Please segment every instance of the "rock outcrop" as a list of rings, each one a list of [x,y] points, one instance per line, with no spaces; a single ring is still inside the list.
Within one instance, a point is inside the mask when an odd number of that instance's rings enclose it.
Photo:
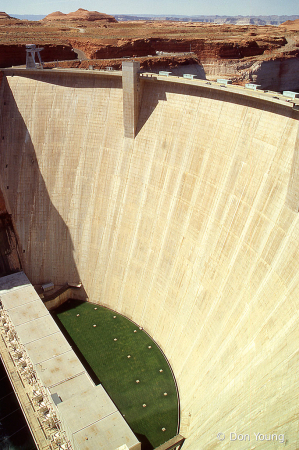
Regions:
[[[272,60],[255,62],[248,72],[247,80],[260,85],[265,89],[277,91],[292,90],[296,91],[299,90],[299,81],[298,77],[299,65],[299,60],[298,56],[293,58],[284,58]]]
[[[0,12],[0,20],[11,19],[12,19],[12,17],[8,15],[8,14],[4,12]]]

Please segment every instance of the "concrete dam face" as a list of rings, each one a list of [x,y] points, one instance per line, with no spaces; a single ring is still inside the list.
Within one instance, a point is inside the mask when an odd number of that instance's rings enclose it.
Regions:
[[[11,214],[18,237],[24,272],[35,286],[51,281],[57,286],[82,281],[86,298],[120,312],[142,326],[159,344],[170,362],[178,384],[181,410],[180,432],[186,439],[183,447],[187,450],[211,449],[278,448],[284,444],[290,449],[298,449],[299,232],[298,213],[299,202],[298,113],[287,102],[260,94],[247,94],[240,88],[222,88],[200,82],[141,77],[139,114],[135,138],[124,137],[122,80],[118,75],[44,71],[27,72],[5,70],[1,86],[0,181],[7,210]]]

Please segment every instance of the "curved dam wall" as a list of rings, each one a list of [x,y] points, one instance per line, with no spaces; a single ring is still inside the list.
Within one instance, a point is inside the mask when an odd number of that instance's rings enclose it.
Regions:
[[[171,364],[178,383],[181,406],[180,433],[186,437],[185,450],[211,449],[280,448],[278,434],[284,434],[284,444],[291,450],[299,447],[298,426],[299,251],[298,198],[298,112],[276,100],[263,101],[249,95],[230,94],[223,89],[213,89],[159,80],[144,80],[136,139],[124,138],[121,77],[115,76],[95,76],[72,73],[46,73],[24,76],[6,73],[1,86],[1,141],[0,167],[1,187],[18,232],[25,272],[34,285],[52,281],[57,285],[81,281],[89,299],[114,309],[137,322],[159,343]],[[231,440],[230,433],[250,436],[240,440]],[[226,434],[225,440],[216,439],[219,432]]]

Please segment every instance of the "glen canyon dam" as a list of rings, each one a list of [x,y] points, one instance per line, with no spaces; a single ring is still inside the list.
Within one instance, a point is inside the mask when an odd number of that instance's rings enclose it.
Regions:
[[[1,261],[1,275],[5,277],[22,270],[37,291],[51,281],[57,290],[66,285],[78,286],[74,297],[107,307],[141,326],[159,344],[173,371],[179,395],[179,426],[177,435],[185,439],[182,448],[186,450],[240,449],[297,449],[299,445],[298,425],[299,253],[299,172],[298,101],[279,94],[191,78],[139,73],[137,63],[127,60],[122,71],[107,71],[60,69],[47,70],[3,69],[0,90],[0,115]]]

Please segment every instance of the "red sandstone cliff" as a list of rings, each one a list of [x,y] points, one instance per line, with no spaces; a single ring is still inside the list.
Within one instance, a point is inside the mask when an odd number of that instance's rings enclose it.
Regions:
[[[0,45],[0,68],[8,67],[16,65],[22,65],[26,63],[26,51],[25,44],[20,44],[18,45]],[[76,58],[76,54],[74,53],[70,44],[66,45],[59,45],[47,44],[43,45],[43,49],[41,52],[41,57],[43,61],[67,60],[71,60]]]
[[[129,39],[102,40],[96,43],[74,40],[69,41],[74,47],[84,51],[90,59],[115,58],[133,56],[141,56],[154,55],[158,52],[168,52],[172,53],[183,52],[193,52],[198,58],[203,59],[217,58],[222,59],[240,59],[264,54],[264,52],[271,52],[286,45],[287,41],[285,37],[260,36],[259,38],[232,40],[226,42],[220,41],[213,41],[209,39],[179,39],[157,38]]]
[[[144,69],[157,70],[161,63],[155,59],[157,52],[167,57],[169,67],[186,64],[191,65],[197,64],[198,68],[195,72],[206,78],[231,77],[236,84],[254,81],[268,89],[289,89],[296,90],[299,86],[296,76],[299,52],[299,34],[295,31],[289,31],[286,25],[282,26],[221,25],[201,23],[186,23],[163,21],[116,22],[114,18],[97,12],[80,9],[73,13],[65,14],[58,12],[50,14],[44,21],[36,22],[7,19],[0,20],[0,67],[25,64],[25,44],[29,42],[45,48],[41,54],[43,61],[72,60],[72,64],[83,67],[82,63],[78,62],[76,53],[72,49],[81,50],[77,53],[81,61],[85,59],[95,61],[98,67],[104,67],[108,64],[114,67],[120,67],[121,58],[129,57],[148,58],[141,63]],[[193,58],[197,58],[197,63],[190,63],[190,50]]]

